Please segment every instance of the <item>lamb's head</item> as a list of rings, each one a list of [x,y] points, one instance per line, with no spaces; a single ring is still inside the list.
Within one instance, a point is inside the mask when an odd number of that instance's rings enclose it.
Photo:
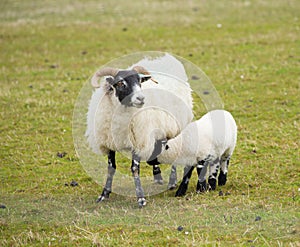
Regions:
[[[137,66],[130,70],[120,70],[112,68],[104,68],[95,73],[92,79],[92,83],[93,87],[100,87],[97,80],[101,77],[106,76],[106,80],[109,86],[109,90],[114,92],[114,94],[118,99],[121,104],[127,106],[141,107],[144,105],[144,101],[145,97],[141,89],[141,83],[142,83],[150,79],[154,81],[151,77],[150,73],[146,69],[141,66]]]

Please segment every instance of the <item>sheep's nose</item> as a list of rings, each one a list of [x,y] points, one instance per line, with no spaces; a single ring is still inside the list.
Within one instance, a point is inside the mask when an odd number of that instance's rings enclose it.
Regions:
[[[136,99],[142,103],[140,104],[144,104],[144,99],[146,98],[142,95],[139,95]]]

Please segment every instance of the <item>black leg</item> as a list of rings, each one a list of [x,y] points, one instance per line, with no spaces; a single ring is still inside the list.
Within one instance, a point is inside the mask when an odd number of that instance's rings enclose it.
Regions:
[[[230,161],[230,156],[226,157],[222,157],[221,162],[221,166],[220,173],[218,177],[218,185],[221,186],[225,185],[227,181],[227,176],[229,163]]]
[[[185,196],[183,195],[185,195],[188,188],[189,181],[191,177],[194,167],[195,166],[185,166],[184,170],[184,174],[183,179],[177,191],[176,192],[175,197]]]
[[[219,175],[218,178],[218,185],[221,186],[225,185],[227,181],[227,172],[226,174],[221,170]]]
[[[113,177],[115,173],[116,168],[115,159],[115,151],[110,151],[108,155],[108,171],[106,183],[101,195],[98,198],[96,202],[100,202],[104,200],[104,199],[108,199],[110,194],[112,190],[112,185]]]
[[[176,188],[177,182],[177,170],[176,165],[172,165],[171,171],[169,179],[168,189],[172,190]]]
[[[207,189],[206,177],[208,162],[206,160],[202,160],[197,163],[197,170],[198,178],[196,192],[199,193],[205,192]]]
[[[140,172],[140,157],[133,153],[132,158],[132,164],[131,169],[134,180],[136,190],[136,194],[138,201],[139,208],[140,207],[142,207],[146,205],[146,200],[144,194],[143,188],[142,188],[139,174]]]

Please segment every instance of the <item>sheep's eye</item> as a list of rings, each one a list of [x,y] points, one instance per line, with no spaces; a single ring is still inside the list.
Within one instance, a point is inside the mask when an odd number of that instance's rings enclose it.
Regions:
[[[125,84],[124,80],[120,80],[122,81],[117,82],[117,87],[120,88],[126,88],[126,82]]]

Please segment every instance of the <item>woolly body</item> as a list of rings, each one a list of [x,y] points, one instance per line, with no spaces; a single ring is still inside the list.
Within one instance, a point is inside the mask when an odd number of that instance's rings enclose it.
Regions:
[[[158,161],[161,163],[166,163],[178,165],[178,164],[191,166],[195,166],[200,161],[207,159],[215,160],[219,159],[224,155],[230,156],[235,148],[237,136],[237,127],[235,121],[229,112],[222,110],[214,110],[209,112],[202,117],[200,119],[189,124],[184,129],[178,136],[168,141],[168,149],[163,151],[158,157]]]
[[[226,184],[229,161],[236,145],[237,133],[237,127],[235,121],[229,112],[222,110],[215,110],[206,114],[200,119],[189,124],[178,136],[173,139],[169,140],[165,146],[165,150],[158,156],[158,161],[162,163],[172,163],[174,167],[179,164],[185,165],[184,170],[184,175],[181,184],[176,192],[175,196],[182,196],[186,193],[193,169],[197,167],[198,178],[197,185],[197,192],[203,192],[207,190],[206,175],[208,167],[209,169],[209,177],[208,179],[209,189],[214,190],[216,189],[218,170],[221,168],[218,178],[218,184],[221,186]]]
[[[115,91],[108,91],[109,86],[107,82],[103,79],[100,87],[94,91],[90,103],[87,118],[87,129],[86,134],[88,142],[94,152],[103,155],[108,154],[109,150],[122,151],[133,151],[140,156],[142,160],[146,160],[151,156],[156,139],[157,140],[165,138],[169,139],[177,136],[180,132],[193,119],[191,90],[188,84],[178,78],[162,75],[164,74],[152,74],[158,82],[158,85],[150,80],[142,83],[142,90],[145,96],[145,105],[141,108],[123,106],[115,96]]]

